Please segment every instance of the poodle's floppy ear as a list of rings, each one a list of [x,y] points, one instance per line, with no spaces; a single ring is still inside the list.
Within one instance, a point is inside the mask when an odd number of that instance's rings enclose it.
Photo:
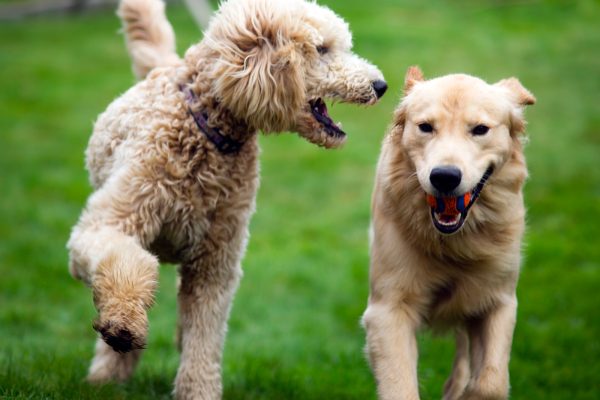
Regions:
[[[499,87],[506,92],[509,99],[515,106],[510,115],[511,125],[511,134],[516,135],[524,132],[525,128],[526,122],[523,116],[523,110],[525,106],[532,105],[537,101],[533,94],[524,87],[517,78],[512,77],[498,82],[493,86]]]
[[[219,99],[238,117],[245,120],[251,127],[268,132],[277,132],[290,129],[297,113],[302,107],[305,100],[304,75],[302,69],[302,57],[294,40],[297,23],[290,13],[277,12],[261,7],[262,3],[243,3],[237,2],[236,7],[256,7],[250,10],[236,10],[237,18],[233,21],[226,21],[222,26],[215,26],[208,34],[219,33],[211,46],[218,54],[214,71],[215,88]],[[217,25],[220,18],[226,19],[229,15],[221,15],[216,18]]]
[[[407,95],[412,89],[416,83],[421,82],[425,80],[423,73],[418,66],[412,66],[408,68],[405,76],[404,89],[404,94]]]
[[[505,89],[509,94],[511,100],[515,102],[520,106],[532,105],[536,103],[536,99],[533,94],[526,89],[520,82],[517,78],[512,77],[510,78],[504,79],[496,83],[495,86]]]

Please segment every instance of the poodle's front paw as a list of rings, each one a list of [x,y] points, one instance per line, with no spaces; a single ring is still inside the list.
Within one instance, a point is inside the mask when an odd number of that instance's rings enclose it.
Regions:
[[[132,320],[121,318],[104,318],[103,314],[100,314],[93,324],[94,329],[101,334],[103,340],[115,351],[119,353],[126,353],[131,351],[145,348],[148,325],[146,314],[144,312],[142,316]]]

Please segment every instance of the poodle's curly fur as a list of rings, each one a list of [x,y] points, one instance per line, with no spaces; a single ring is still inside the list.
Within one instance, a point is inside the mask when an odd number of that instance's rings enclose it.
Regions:
[[[346,23],[329,9],[303,0],[229,0],[223,4],[212,20],[203,40],[189,49],[183,59],[176,57],[174,37],[160,0],[123,0],[119,10],[136,73],[145,78],[117,99],[98,117],[85,157],[94,189],[68,243],[71,274],[91,286],[98,315],[93,327],[100,333],[88,380],[99,382],[129,378],[146,342],[148,323],[146,312],[153,302],[160,260],[180,264],[179,313],[179,343],[182,355],[175,383],[175,397],[182,399],[215,399],[221,396],[221,355],[231,301],[242,274],[240,264],[248,238],[248,222],[254,210],[259,178],[257,132],[294,131],[314,144],[335,148],[343,143],[346,135],[330,120],[320,98],[373,105],[386,89],[380,70],[351,52],[351,36]],[[220,153],[197,126],[188,109],[207,113],[209,127],[243,144],[238,153]],[[180,87],[187,84],[198,100],[188,105]]]

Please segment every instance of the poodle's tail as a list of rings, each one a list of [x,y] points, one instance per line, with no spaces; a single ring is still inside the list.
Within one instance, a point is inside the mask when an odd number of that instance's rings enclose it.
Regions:
[[[121,0],[117,13],[122,22],[127,46],[133,65],[133,70],[137,78],[142,79],[155,67],[180,64],[180,59],[175,50],[175,37],[173,29],[166,17],[164,10],[165,5],[162,0]]]

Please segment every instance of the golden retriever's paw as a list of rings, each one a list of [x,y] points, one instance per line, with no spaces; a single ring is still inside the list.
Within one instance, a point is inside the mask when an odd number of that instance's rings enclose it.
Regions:
[[[147,329],[148,324],[145,314],[143,320],[132,323],[128,323],[122,320],[104,319],[100,316],[93,322],[93,328],[101,334],[103,340],[115,351],[119,353],[127,353],[131,351],[145,348],[146,343]]]
[[[467,389],[463,395],[458,400],[505,400],[509,397],[503,393],[485,393],[481,391],[477,390],[471,390]]]

